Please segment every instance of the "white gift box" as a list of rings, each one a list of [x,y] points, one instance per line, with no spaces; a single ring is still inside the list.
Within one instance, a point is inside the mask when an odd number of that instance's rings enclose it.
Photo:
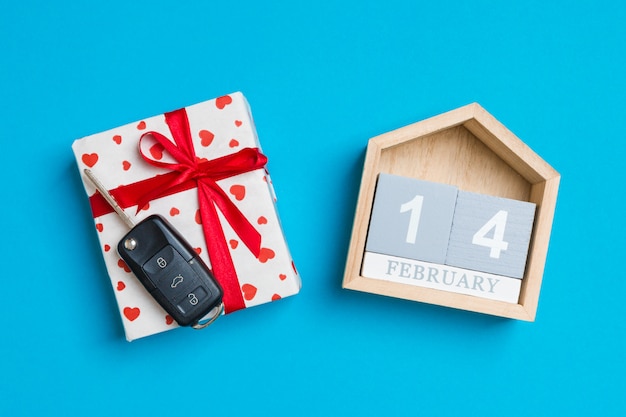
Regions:
[[[94,216],[94,221],[106,266],[117,301],[128,341],[176,328],[177,324],[157,303],[131,272],[116,252],[117,243],[128,232],[128,228],[114,212],[104,209],[94,187],[84,174],[84,169],[88,167],[116,197],[127,213],[139,221],[155,213],[167,219],[185,238],[207,264],[211,265],[198,202],[198,189],[194,186],[175,192],[165,192],[144,204],[141,210],[137,212],[137,201],[145,202],[133,186],[144,184],[144,189],[153,186],[155,178],[180,175],[163,164],[178,164],[177,160],[147,132],[157,132],[175,145],[176,135],[166,121],[166,116],[162,114],[77,140],[72,146]],[[298,293],[301,282],[288,249],[275,206],[275,197],[269,176],[264,166],[215,180],[217,185],[260,235],[261,239],[260,250],[256,255],[243,243],[240,234],[231,225],[217,204],[217,214],[234,267],[237,282],[223,283],[216,272],[216,278],[222,286],[235,289],[224,300],[228,312],[273,301]],[[247,102],[241,93],[235,93],[187,107],[182,112],[186,115],[197,162],[207,160],[212,162],[219,158],[260,148],[252,117]],[[233,302],[229,305],[229,299],[239,299],[239,304]],[[159,193],[159,189],[142,194]]]

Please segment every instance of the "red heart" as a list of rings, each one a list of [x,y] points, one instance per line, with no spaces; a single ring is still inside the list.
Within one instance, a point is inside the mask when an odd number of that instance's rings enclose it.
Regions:
[[[218,97],[216,100],[216,107],[221,110],[222,108],[223,110],[225,106],[230,104],[232,103],[232,99],[230,96],[226,95],[227,96]]]
[[[237,240],[233,239],[232,238],[229,242],[230,245],[232,249],[236,249],[238,245],[239,242]]]
[[[242,125],[242,121],[238,120],[234,120],[236,121],[234,122],[237,127],[240,127]]]
[[[275,255],[274,251],[268,248],[261,248],[258,259],[261,263],[266,263],[269,259],[273,259]]]
[[[150,203],[146,203],[142,208],[142,210],[149,210],[150,206]]]
[[[240,201],[244,199],[245,195],[245,187],[242,185],[234,185],[230,187],[230,193],[234,196],[236,200]]]
[[[124,162],[123,160],[123,169],[124,171],[128,171],[130,169],[131,165],[131,163],[130,162],[125,160]]]
[[[163,153],[164,147],[159,143],[157,143],[150,147],[149,151],[153,158],[157,160],[159,160],[163,157]]]
[[[115,143],[119,145],[122,141],[122,137],[119,135],[114,135],[113,138],[112,138]]]
[[[101,223],[97,223],[95,226],[98,232],[102,232],[103,230],[103,224]]]
[[[110,251],[111,248],[110,245],[106,244],[104,246],[104,251],[106,252]]]
[[[118,267],[123,268],[125,272],[130,273],[131,271],[127,264],[121,259],[119,259],[118,262]]]
[[[258,225],[267,224],[268,221],[267,220],[264,216],[260,216],[257,220]]]
[[[207,147],[211,144],[214,138],[214,134],[211,132],[207,130],[202,130],[198,133],[201,139],[201,145]]]
[[[250,284],[243,284],[242,288],[244,299],[248,301],[252,300],[255,296],[257,292],[257,288],[254,286]]]
[[[124,282],[120,281],[118,281],[117,286],[117,290],[120,291],[124,290],[126,286]]]
[[[172,209],[171,207],[169,214],[170,212],[170,216],[175,216],[179,214],[180,214],[180,210],[178,208],[174,207]]]
[[[202,222],[200,210],[197,210],[195,216],[195,222],[198,224],[202,224]]]
[[[165,317],[165,321],[167,325],[171,325],[174,321],[174,320],[170,315],[166,315]]]
[[[97,163],[98,159],[98,154],[96,153],[93,153],[89,154],[83,154],[81,158],[84,164],[91,168],[92,167]]]
[[[142,130],[146,128],[146,124],[145,121],[142,121],[137,124],[137,129]]]
[[[123,311],[124,316],[130,321],[133,321],[139,317],[140,313],[140,309],[136,307],[135,308],[125,307]]]
[[[195,249],[194,247],[194,251],[198,254],[199,254],[203,251],[202,250],[200,247],[196,247]]]
[[[284,274],[279,274],[279,278],[281,281],[286,279],[288,277]]]
[[[272,301],[275,301],[281,299],[281,296],[277,294],[273,294],[273,296],[271,298]]]
[[[229,143],[229,147],[232,148],[239,146],[239,142],[235,139],[231,139],[231,141]]]

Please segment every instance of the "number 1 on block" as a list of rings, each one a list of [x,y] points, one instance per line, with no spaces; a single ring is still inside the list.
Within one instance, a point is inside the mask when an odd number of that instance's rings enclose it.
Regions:
[[[400,213],[404,213],[410,210],[410,216],[405,240],[407,243],[414,244],[416,243],[420,220],[424,197],[420,195],[416,195],[413,199],[405,203],[400,206]]]
[[[379,173],[367,234],[366,251],[422,261],[442,264],[445,260],[458,190],[455,186],[384,173]]]

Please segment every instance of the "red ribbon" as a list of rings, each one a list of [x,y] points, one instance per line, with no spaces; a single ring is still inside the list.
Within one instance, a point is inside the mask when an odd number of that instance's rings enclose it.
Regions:
[[[235,153],[211,160],[198,158],[195,153],[186,112],[184,108],[165,114],[165,119],[173,138],[173,142],[159,132],[150,131],[143,134],[139,141],[139,148],[142,156],[149,164],[169,170],[170,172],[128,185],[118,187],[110,192],[123,209],[138,205],[137,212],[152,200],[194,188],[198,188],[198,201],[203,230],[214,275],[224,290],[224,300],[226,314],[246,307],[235,269],[218,216],[216,206],[220,210],[237,235],[256,258],[260,254],[261,237],[259,233],[216,182],[220,180],[264,167],[268,159],[256,148],[245,148]],[[177,161],[173,163],[157,161],[149,158],[141,151],[141,140],[150,135]],[[101,195],[97,192],[90,199],[94,218],[113,211]]]

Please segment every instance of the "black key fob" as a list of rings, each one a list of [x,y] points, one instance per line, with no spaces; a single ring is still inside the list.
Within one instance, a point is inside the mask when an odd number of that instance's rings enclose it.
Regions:
[[[120,241],[117,248],[119,254],[143,285],[163,308],[180,326],[199,326],[198,322],[213,309],[222,305],[223,291],[204,262],[200,259],[195,251],[167,221],[158,215],[151,215],[136,225]]]

